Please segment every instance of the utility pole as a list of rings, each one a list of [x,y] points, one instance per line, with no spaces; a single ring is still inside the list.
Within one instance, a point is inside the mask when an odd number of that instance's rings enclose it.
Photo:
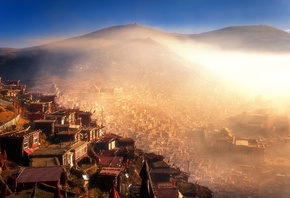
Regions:
[[[101,118],[102,120],[101,125],[103,128],[104,118],[103,113],[104,109],[102,106],[101,111]]]

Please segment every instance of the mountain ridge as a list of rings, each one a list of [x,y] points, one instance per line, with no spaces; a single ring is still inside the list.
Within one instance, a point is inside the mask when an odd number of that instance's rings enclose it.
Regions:
[[[271,26],[263,25],[255,25],[251,26],[233,26],[220,29],[196,35],[191,35],[190,37],[199,42],[209,43],[220,47],[226,49],[233,49],[237,48],[242,50],[259,51],[289,52],[290,52],[290,34],[284,31]]]
[[[172,65],[171,62],[175,63],[174,58],[180,63],[184,61],[172,52],[168,47],[147,36],[140,36],[123,39],[124,37],[120,39],[115,37],[111,40],[107,37],[103,40],[101,36],[91,39],[90,36],[97,33],[91,33],[88,39],[85,35],[46,45],[28,48],[10,53],[10,56],[5,60],[5,56],[0,57],[1,62],[0,67],[1,73],[5,79],[21,79],[26,83],[39,75],[48,76],[54,76],[65,79],[81,75],[90,75],[95,72],[98,76],[102,76],[108,80],[116,81],[115,77],[122,81],[125,80],[125,76],[129,79],[134,79],[135,83],[143,77],[142,71],[151,70],[157,69],[150,76],[151,82],[158,78],[163,78],[157,75],[158,72],[162,73],[167,71],[167,66]],[[101,35],[105,32],[110,30],[102,30]],[[147,68],[141,68],[141,65],[146,65]],[[165,59],[164,54],[169,54]],[[140,31],[139,26],[136,31]],[[10,58],[12,53],[14,58]]]
[[[98,75],[106,74],[108,76],[110,72],[109,68],[114,68],[113,71],[122,71],[124,75],[128,77],[127,73],[134,70],[136,75],[135,80],[142,74],[143,70],[134,68],[134,65],[142,65],[142,62],[149,62],[150,67],[163,72],[167,65],[172,65],[171,62],[175,64],[174,68],[178,67],[182,68],[186,67],[200,70],[202,68],[194,63],[194,57],[200,46],[217,46],[224,49],[245,50],[245,49],[275,52],[290,52],[290,33],[289,36],[289,42],[283,42],[288,40],[288,34],[278,29],[267,26],[243,26],[229,27],[211,32],[195,35],[178,34],[165,32],[155,29],[134,24],[113,26],[76,37],[70,38],[44,45],[20,49],[10,50],[5,53],[0,54],[0,71],[4,79],[18,79],[31,82],[34,77],[41,75],[54,76],[65,79],[71,74],[76,77],[78,72],[85,73],[85,71],[98,73]],[[234,42],[229,35],[231,31],[235,32],[233,38],[240,36],[239,40]],[[271,35],[271,41],[268,41],[269,36],[259,36],[261,31],[271,32],[265,35]],[[183,53],[190,53],[189,56],[193,57],[193,61],[189,63]],[[218,41],[217,35],[223,35],[224,41]],[[282,48],[274,47],[279,44]],[[244,36],[239,34],[239,32],[243,32]],[[169,71],[164,73],[172,75]],[[149,43],[151,43],[151,47],[147,47]],[[243,41],[252,41],[248,43]],[[171,54],[166,56],[163,54]],[[246,33],[249,33],[249,37]],[[189,48],[183,48],[189,46]]]
[[[173,37],[184,40],[193,39],[193,41],[203,42],[209,44],[214,41],[216,45],[218,39],[222,39],[226,38],[230,39],[232,38],[236,39],[243,38],[245,35],[253,37],[247,40],[251,41],[255,39],[261,39],[260,41],[272,39],[275,41],[279,41],[282,37],[285,41],[290,42],[290,34],[287,32],[271,26],[265,25],[253,25],[235,26],[231,26],[215,30],[205,32],[197,34],[183,34],[179,33],[169,32],[162,31],[158,29],[140,25],[138,24],[126,24],[122,25],[113,26],[101,29],[85,34],[65,39],[42,45],[23,48],[0,48],[0,54],[5,54],[5,52],[12,52],[20,50],[25,50],[54,45],[68,41],[77,40],[75,39],[92,38],[97,39],[103,37],[110,38],[110,39],[118,37],[118,39],[129,39],[138,37],[141,38],[152,37],[154,32],[154,37],[159,37],[164,36],[169,37]],[[218,37],[214,40],[213,37]]]

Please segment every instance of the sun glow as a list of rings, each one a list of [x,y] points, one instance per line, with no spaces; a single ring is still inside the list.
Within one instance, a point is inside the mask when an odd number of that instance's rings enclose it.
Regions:
[[[270,55],[246,54],[226,53],[225,55],[221,54],[217,54],[218,58],[218,66],[214,60],[205,65],[208,66],[212,69],[237,83],[252,92],[257,93],[264,95],[268,97],[289,97],[288,89],[290,85],[290,58],[282,55]]]
[[[226,81],[234,86],[237,86],[239,90],[252,95],[261,95],[271,99],[285,100],[290,99],[290,58],[289,54],[276,54],[248,52],[228,51],[221,50],[205,47],[191,47],[189,45],[178,53],[192,62],[194,62],[206,67],[223,77]]]

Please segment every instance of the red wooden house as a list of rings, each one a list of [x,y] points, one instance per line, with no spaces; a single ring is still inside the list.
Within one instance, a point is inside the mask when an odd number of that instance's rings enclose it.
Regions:
[[[99,139],[103,136],[102,127],[85,127],[87,128],[82,128],[80,132],[80,137],[81,135],[80,139],[84,141],[92,142]]]
[[[0,136],[0,141],[1,149],[6,151],[9,160],[13,161],[19,164],[28,165],[29,163],[28,156],[40,147],[40,136],[41,130],[25,130],[21,131],[14,131],[6,133]]]

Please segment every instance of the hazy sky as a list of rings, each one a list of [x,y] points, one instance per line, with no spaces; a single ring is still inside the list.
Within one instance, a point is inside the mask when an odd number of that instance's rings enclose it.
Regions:
[[[250,25],[263,24],[273,26],[285,30],[290,29],[290,0],[0,0],[0,47],[24,47],[37,45],[57,40],[89,33],[106,27],[131,23],[136,23],[161,29],[165,31],[188,33],[196,33],[218,29],[228,26],[239,25]]]

